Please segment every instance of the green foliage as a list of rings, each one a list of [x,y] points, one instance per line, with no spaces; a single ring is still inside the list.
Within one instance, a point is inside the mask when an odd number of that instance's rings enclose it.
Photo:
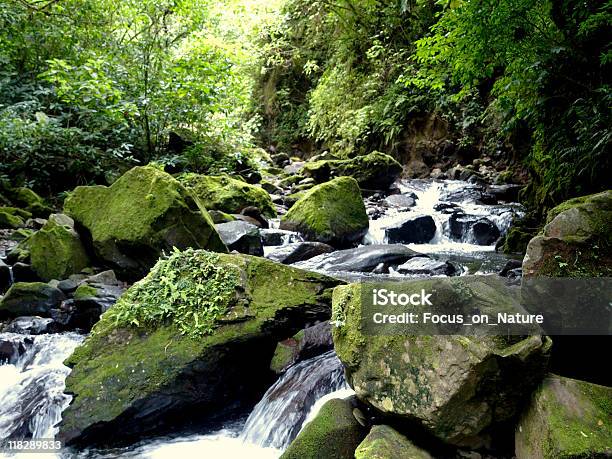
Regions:
[[[169,322],[175,324],[182,333],[195,338],[212,333],[216,322],[236,300],[236,288],[239,284],[239,271],[218,264],[219,256],[211,252],[199,251],[188,249],[182,252],[176,249],[170,256],[160,259],[148,276],[131,287],[108,313],[111,320],[115,320],[118,326],[152,327]]]

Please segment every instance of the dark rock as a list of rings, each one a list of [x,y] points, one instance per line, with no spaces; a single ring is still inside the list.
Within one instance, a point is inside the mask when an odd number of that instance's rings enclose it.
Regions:
[[[66,298],[62,291],[47,284],[38,282],[29,283],[17,282],[12,285],[5,295],[0,301],[0,316],[7,317],[32,316],[36,315],[48,317],[51,309],[56,307]]]
[[[425,256],[410,249],[402,245],[390,245],[383,244],[363,246],[358,248],[339,251],[326,255],[322,255],[314,258],[306,262],[309,269],[324,269],[332,271],[355,272],[372,272],[378,268],[379,271],[388,271],[390,266],[397,266],[415,257],[423,257]]]
[[[259,256],[263,256],[263,246],[259,230],[255,225],[242,221],[235,221],[216,225],[217,230],[222,240],[229,249],[242,253]]]
[[[15,364],[19,357],[25,353],[29,344],[32,344],[32,339],[24,336],[16,335],[9,336],[5,335],[0,337],[0,364],[4,363]]]
[[[465,214],[462,212],[456,212],[449,218],[449,223],[450,237],[456,240],[468,242],[473,242],[479,245],[491,245],[495,243],[501,234],[496,225],[488,219],[483,217]]]
[[[241,215],[249,217],[259,222],[259,227],[265,229],[269,228],[269,224],[267,220],[262,216],[261,212],[258,207],[252,206],[246,206],[240,213]]]
[[[486,194],[493,197],[496,201],[500,201],[508,203],[515,202],[519,202],[519,195],[520,191],[524,188],[522,185],[510,184],[506,184],[504,185],[491,185],[486,188]]]
[[[284,167],[290,164],[290,157],[285,153],[278,153],[270,156],[271,159],[274,164],[280,167]]]
[[[266,258],[284,264],[290,264],[311,259],[316,256],[327,253],[333,252],[335,249],[327,244],[316,242],[298,242],[280,246],[266,255]]]
[[[25,226],[27,228],[37,230],[41,229],[47,222],[47,220],[42,218],[31,218],[27,220],[26,219]]]
[[[213,223],[217,224],[230,222],[235,220],[234,216],[221,211],[213,210],[209,210],[208,212],[213,222]]]
[[[30,335],[35,335],[49,333],[54,333],[58,331],[58,325],[50,318],[44,318],[36,316],[24,316],[16,318],[12,321],[4,328],[3,332]],[[2,360],[1,356],[0,360]]]
[[[451,214],[457,211],[458,210],[460,210],[460,206],[455,203],[441,202],[434,205],[434,210],[435,210],[444,214]]]
[[[292,337],[278,343],[270,365],[271,370],[278,374],[280,374],[287,370],[290,366],[298,362],[321,354],[333,348],[333,344],[331,332],[331,326],[328,321],[304,329],[297,333]]]
[[[507,261],[507,262],[499,273],[500,276],[507,277],[509,276],[510,271],[517,269],[522,267],[522,261],[520,260],[516,260],[512,259]]]
[[[258,171],[252,170],[245,173],[240,174],[245,180],[247,183],[252,184],[257,184],[261,182],[262,178],[261,174]]]
[[[175,132],[170,132],[168,138],[168,144],[167,146],[168,150],[174,153],[181,154],[186,149],[194,145],[193,141],[186,138]]]
[[[7,265],[0,259],[0,292],[6,291],[10,286],[12,282],[12,277],[11,268]]]
[[[14,282],[36,282],[41,280],[28,263],[16,262],[12,267]]]
[[[422,216],[412,217],[398,224],[394,227],[385,228],[385,233],[386,239],[390,244],[397,243],[407,244],[412,243],[428,243],[434,238],[436,231],[436,227],[434,219],[428,215],[424,215]]]
[[[444,262],[423,257],[416,257],[397,267],[397,271],[400,273],[410,275],[427,275],[431,276],[438,275],[452,276],[458,274],[457,267],[448,261]]]
[[[413,193],[409,194],[411,195],[405,194],[397,194],[389,196],[385,198],[384,202],[387,206],[391,207],[402,208],[406,208],[415,207],[416,203],[417,196]]]
[[[476,244],[481,245],[491,245],[495,243],[499,238],[501,234],[499,230],[495,224],[486,218],[482,218],[477,221],[472,227],[473,237]]]
[[[264,229],[260,231],[264,247],[265,246],[279,246],[285,244],[293,243],[302,241],[301,237],[298,233],[286,230],[276,229]]]
[[[441,196],[441,200],[443,201],[459,203],[460,202],[476,202],[481,199],[482,195],[482,187],[472,185],[458,190],[446,192]]]

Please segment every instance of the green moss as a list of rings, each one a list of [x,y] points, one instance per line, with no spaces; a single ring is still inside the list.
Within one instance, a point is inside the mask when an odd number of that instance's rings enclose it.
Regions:
[[[20,242],[26,239],[27,239],[33,235],[35,231],[30,229],[22,228],[15,230],[9,237],[10,241],[11,240]]]
[[[23,187],[19,187],[10,191],[10,196],[13,202],[21,207],[25,208],[29,212],[36,217],[46,218],[53,210],[46,204],[45,200],[31,189]]]
[[[280,459],[353,459],[355,450],[365,435],[365,431],[356,420],[352,412],[352,408],[348,400],[332,399],[324,404],[315,418],[305,426],[283,454]]]
[[[137,167],[130,170],[109,187],[98,186],[84,187],[77,187],[65,201],[65,212],[90,232],[96,254],[102,259],[126,270],[136,269],[140,275],[146,273],[163,251],[171,251],[174,246],[181,248],[191,247],[204,248],[221,252],[227,251],[218,234],[208,213],[180,183],[169,175],[153,167]],[[124,253],[126,247],[129,253]]]
[[[609,423],[612,418],[612,388],[605,387],[554,375],[550,375],[533,395],[531,404],[519,422],[516,434],[516,448],[518,457],[540,457],[544,459],[561,459],[606,457],[612,445],[612,430]]]
[[[372,427],[370,432],[358,447],[355,452],[355,459],[395,459],[399,458],[414,459],[433,459],[428,453],[412,444],[409,440],[391,427],[384,425],[377,425]]]
[[[96,297],[98,293],[98,289],[88,284],[85,283],[78,286],[78,287],[74,293],[74,299],[84,299],[89,298]]]
[[[16,229],[24,225],[25,223],[23,219],[20,216],[11,214],[0,210],[0,228]]]
[[[69,275],[77,273],[90,264],[89,258],[79,236],[72,228],[66,227],[49,220],[44,227],[29,238],[28,245],[32,267],[39,277],[44,280],[58,279],[66,279]]]
[[[229,213],[240,213],[241,210],[249,206],[255,206],[265,215],[271,217],[276,216],[275,208],[268,193],[261,188],[230,177],[226,175],[218,176],[207,176],[195,174],[184,174],[178,178],[182,183],[190,189],[201,202],[203,206],[210,210],[217,210]]]
[[[50,308],[58,305],[64,297],[61,291],[45,283],[39,282],[15,282],[9,289],[4,296],[0,300],[0,316],[16,317],[21,316],[37,315],[48,316]]]
[[[302,171],[304,175],[312,177],[319,183],[324,182],[334,177],[349,176],[357,180],[359,186],[365,189],[386,189],[402,172],[402,166],[394,159],[390,156],[379,152],[373,152],[367,155],[344,160],[322,160],[306,163]]]
[[[4,212],[11,215],[18,216],[25,220],[32,217],[31,213],[25,210],[13,207],[0,207],[0,212]]]
[[[347,246],[360,240],[367,230],[369,223],[365,208],[357,182],[351,177],[341,177],[315,187],[305,193],[290,209],[281,219],[281,228],[300,232],[309,239],[341,246]]]
[[[270,369],[275,372],[279,373],[288,367],[287,366],[293,362],[293,358],[295,349],[295,342],[292,346],[290,343],[281,342],[278,343],[274,353],[274,355],[270,364]]]

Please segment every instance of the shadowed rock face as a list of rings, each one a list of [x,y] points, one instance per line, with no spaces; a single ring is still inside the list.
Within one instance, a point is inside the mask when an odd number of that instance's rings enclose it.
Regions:
[[[420,424],[437,437],[451,444],[474,447],[481,445],[487,429],[516,415],[524,399],[540,381],[546,371],[551,340],[538,336],[508,338],[497,336],[476,337],[453,335],[420,336],[392,335],[365,335],[362,326],[362,289],[360,284],[352,284],[334,289],[333,308],[333,319],[342,318],[340,326],[333,328],[334,345],[338,356],[345,366],[348,382],[356,392],[358,398],[376,408],[381,414]],[[485,311],[490,305],[514,307],[518,305],[517,295],[509,290],[505,290],[498,277],[484,278],[467,276],[460,278],[446,278],[410,281],[415,291],[436,289],[440,293],[447,290],[446,297],[436,296],[442,301],[447,299],[465,307]]]
[[[235,273],[230,304],[217,321],[211,334],[195,337],[185,336],[175,322],[144,326],[118,326],[112,315],[114,305],[98,322],[89,337],[66,362],[73,369],[66,382],[66,391],[74,396],[72,403],[64,412],[59,437],[75,446],[120,444],[136,440],[153,433],[167,431],[185,423],[203,421],[212,422],[251,408],[270,384],[272,377],[269,367],[277,342],[293,335],[310,323],[330,319],[331,288],[339,284],[338,280],[278,264],[265,259],[243,255],[218,254],[214,267]],[[217,291],[198,291],[183,291],[188,301],[193,295],[219,295]],[[152,274],[132,288],[156,288],[151,282]],[[211,280],[211,290],[221,288]],[[202,266],[202,272],[208,272],[211,266]]]
[[[424,215],[407,219],[395,226],[385,229],[385,235],[387,240],[390,244],[397,243],[405,244],[416,243],[418,244],[430,242],[434,237],[436,232],[436,227],[434,219],[430,216]]]

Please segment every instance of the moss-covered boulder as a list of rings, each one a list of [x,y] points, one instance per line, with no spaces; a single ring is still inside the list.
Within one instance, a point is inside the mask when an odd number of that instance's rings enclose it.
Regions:
[[[147,277],[135,284],[102,317],[88,338],[65,363],[73,369],[66,382],[66,391],[75,397],[63,415],[59,436],[68,443],[78,445],[119,443],[139,439],[144,435],[176,428],[180,423],[212,421],[249,409],[256,403],[272,381],[272,372],[268,369],[277,342],[291,336],[307,324],[330,317],[331,290],[339,281],[255,257],[223,254],[187,249],[159,262]]]
[[[324,404],[315,418],[305,426],[283,454],[280,459],[353,459],[355,450],[366,434],[366,430],[360,425],[353,414],[353,404],[350,399],[332,399]]]
[[[39,282],[15,282],[0,300],[0,317],[39,316],[48,317],[51,309],[57,307],[65,297],[62,291],[45,283]]]
[[[35,217],[40,217],[45,218],[54,210],[46,203],[44,199],[31,189],[24,187],[18,187],[16,188],[6,188],[4,191],[12,204],[31,213]]]
[[[184,174],[179,178],[182,183],[191,190],[207,209],[212,210],[216,210],[232,214],[237,214],[247,207],[257,207],[263,215],[270,217],[276,216],[276,211],[269,194],[262,188],[231,177],[227,175],[217,176],[209,176],[194,174]]]
[[[27,246],[30,252],[30,260],[32,268],[41,279],[47,281],[54,279],[64,279],[71,275],[79,272],[89,265],[89,258],[78,234],[74,228],[74,221],[69,217],[59,214],[52,214],[48,221],[43,228],[28,238]]]
[[[65,212],[88,231],[96,256],[123,276],[132,279],[143,277],[155,263],[163,251],[169,252],[174,247],[180,248],[193,247],[222,252],[228,251],[217,232],[204,206],[184,187],[170,175],[153,167],[148,166],[132,168],[109,187],[99,186],[77,187],[65,201]]]
[[[353,177],[341,177],[315,187],[305,193],[289,210],[281,219],[281,229],[300,232],[308,240],[327,243],[333,246],[344,247],[354,245],[360,241],[368,230],[369,223],[359,186]]]
[[[24,226],[25,222],[23,218],[18,215],[5,211],[0,208],[0,229],[16,229],[20,227]]]
[[[569,277],[603,277],[612,275],[612,234],[609,230],[612,226],[612,190],[569,200],[548,212],[547,223],[542,233],[529,242],[523,264],[523,275],[527,277],[534,276]]]
[[[444,441],[461,446],[480,446],[486,429],[495,424],[512,419],[524,399],[538,384],[546,371],[551,341],[536,335],[523,339],[519,337],[442,335],[422,336],[401,334],[407,327],[400,324],[394,333],[391,324],[378,334],[365,330],[361,315],[368,314],[362,307],[365,300],[361,295],[372,295],[367,284],[352,284],[334,289],[332,322],[337,324],[332,331],[335,349],[346,370],[347,379],[359,398],[385,415],[419,423]],[[448,278],[406,281],[401,284],[412,292],[436,292],[432,300],[435,308],[447,307],[446,314],[472,311],[489,312],[517,309],[517,294],[493,276],[466,276],[459,278]]]
[[[426,451],[416,446],[404,436],[391,427],[384,425],[375,425],[355,451],[355,459],[432,459],[432,456]]]
[[[612,388],[566,378],[550,374],[533,395],[529,406],[517,425],[515,436],[515,450],[518,459],[559,459],[606,458],[612,456]]]
[[[402,174],[402,166],[393,158],[386,154],[378,152],[373,152],[367,155],[359,156],[351,159],[341,160],[332,159],[330,160],[320,160],[306,163],[302,169],[301,174],[313,178],[319,183],[325,182],[335,177],[344,176],[349,176],[355,178],[359,184],[361,188],[371,190],[385,190]]]

